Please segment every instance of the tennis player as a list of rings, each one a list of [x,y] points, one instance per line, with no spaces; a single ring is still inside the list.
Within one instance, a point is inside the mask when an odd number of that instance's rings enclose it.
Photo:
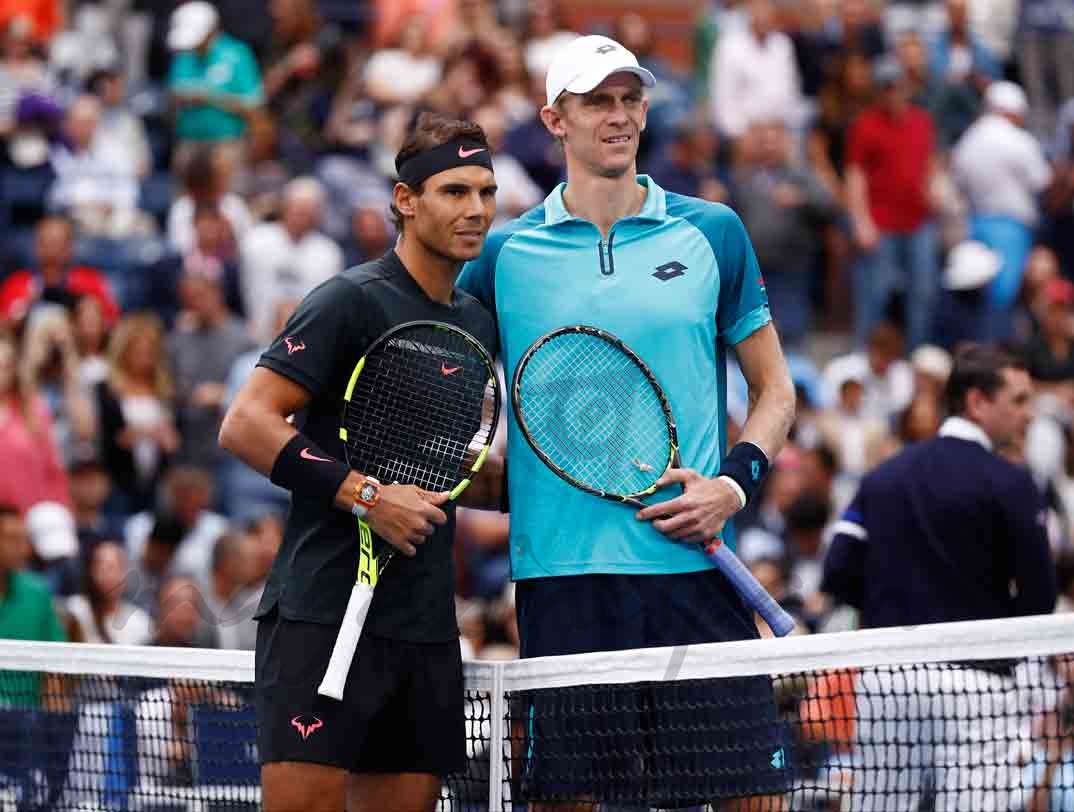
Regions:
[[[512,415],[508,437],[511,557],[523,657],[757,638],[753,613],[695,544],[720,535],[733,546],[735,534],[727,521],[756,495],[771,461],[784,444],[794,413],[793,388],[770,313],[754,250],[739,218],[726,206],[665,192],[650,177],[636,175],[636,157],[654,78],[621,44],[599,35],[578,38],[556,54],[547,76],[543,122],[564,148],[568,177],[539,206],[490,236],[480,258],[466,266],[459,284],[495,310],[508,380],[526,348],[545,332],[568,324],[592,324],[618,336],[647,362],[668,394],[677,422],[684,468],[664,476],[664,501],[636,513],[571,487],[544,466],[525,442]],[[776,796],[754,808],[780,809],[784,759],[769,679],[752,677],[704,687],[703,696],[685,697],[683,687],[657,688],[632,720],[577,713],[564,720],[531,706],[529,746],[521,791],[526,799],[644,802],[663,807],[718,799]],[[738,443],[727,450],[725,355],[734,346],[749,387],[751,408]],[[637,736],[605,747],[609,725],[623,731],[636,722]],[[704,730],[686,737],[670,728]],[[616,777],[600,784],[597,773]]]
[[[344,465],[338,431],[344,391],[354,365],[380,333],[411,320],[438,320],[466,329],[492,352],[498,344],[493,318],[477,300],[453,287],[464,260],[478,256],[495,213],[496,188],[486,137],[478,125],[425,114],[399,152],[392,208],[402,233],[394,249],[381,258],[348,270],[316,288],[300,305],[231,406],[220,431],[221,444],[293,494],[283,542],[259,606],[255,680],[264,807],[267,812],[303,810],[425,812],[434,808],[443,776],[464,766],[464,700],[458,630],[454,613],[453,512],[446,495],[377,481]],[[358,531],[350,512],[359,496],[373,532],[403,552],[381,576],[341,703],[317,694],[358,568]],[[498,504],[503,465],[491,460],[465,494],[466,504]]]

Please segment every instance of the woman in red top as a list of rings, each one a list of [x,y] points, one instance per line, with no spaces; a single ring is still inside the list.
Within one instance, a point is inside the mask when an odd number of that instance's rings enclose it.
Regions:
[[[17,373],[17,349],[10,337],[0,336],[0,455],[6,475],[0,477],[0,503],[10,503],[23,513],[42,500],[70,505],[67,477],[61,462],[48,407],[41,395],[19,380]]]

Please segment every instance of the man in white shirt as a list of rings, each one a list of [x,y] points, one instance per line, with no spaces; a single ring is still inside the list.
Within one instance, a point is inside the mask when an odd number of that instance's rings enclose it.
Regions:
[[[323,215],[325,191],[316,179],[303,177],[293,180],[285,187],[280,222],[261,224],[250,230],[241,242],[240,283],[251,329],[256,337],[269,340],[268,333],[276,306],[284,301],[301,299],[315,287],[343,270],[343,255],[339,246],[331,239],[318,231]]]
[[[1052,172],[1040,143],[1024,127],[1028,106],[1026,95],[1018,85],[1002,81],[992,83],[985,92],[985,111],[954,146],[952,161],[954,178],[967,197],[971,210],[970,237],[982,242],[1002,257],[1003,265],[990,290],[992,304],[998,315],[1003,316],[1013,304],[1020,288],[1023,269],[1030,250],[1039,217],[1038,196],[1051,181]]]
[[[914,374],[912,366],[902,358],[904,349],[903,337],[897,328],[889,322],[879,322],[871,332],[864,352],[857,352],[832,359],[824,369],[823,377],[826,391],[826,399],[829,404],[837,404],[839,391],[843,383],[849,380],[860,381],[864,389],[860,412],[862,416],[887,420],[909,405],[914,393]]]
[[[771,0],[749,0],[749,28],[727,32],[716,42],[709,87],[715,123],[724,136],[735,139],[743,135],[752,120],[795,117],[801,104],[800,78],[791,41],[787,35],[777,30],[776,9]]]

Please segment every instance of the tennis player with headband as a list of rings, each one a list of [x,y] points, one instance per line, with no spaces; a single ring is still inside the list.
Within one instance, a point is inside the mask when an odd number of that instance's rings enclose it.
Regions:
[[[547,101],[540,118],[564,148],[568,177],[540,205],[491,235],[479,259],[468,264],[458,284],[495,310],[508,381],[525,349],[548,330],[571,324],[592,324],[619,337],[648,363],[667,393],[677,420],[683,466],[664,475],[665,501],[636,513],[571,487],[543,465],[524,440],[512,415],[508,436],[511,557],[523,657],[757,638],[753,615],[723,575],[693,544],[720,535],[733,546],[732,516],[756,496],[771,460],[782,448],[794,416],[794,391],[770,313],[754,250],[738,216],[726,206],[665,192],[650,177],[636,175],[636,158],[649,104],[643,91],[656,81],[628,50],[607,37],[585,35],[556,53],[546,79]],[[635,801],[625,786],[636,780],[641,801],[657,802],[684,793],[677,780],[637,768],[637,754],[677,750],[698,761],[676,772],[706,775],[692,790],[696,802],[772,795],[771,804],[748,807],[779,809],[785,780],[776,711],[768,678],[731,679],[717,690],[707,686],[692,710],[682,711],[682,686],[661,704],[689,714],[688,724],[712,730],[711,739],[661,731],[658,711],[651,731],[639,730],[635,747],[623,746],[623,762],[588,771],[580,758],[541,758],[579,741],[536,712],[523,780],[525,799],[538,802],[555,798],[604,799],[591,777],[594,772],[617,775],[616,796]],[[750,410],[737,444],[727,450],[725,354],[733,346],[749,386]],[[553,774],[556,765],[569,764],[572,774]],[[605,719],[617,731],[627,723]]]
[[[221,429],[220,444],[293,494],[285,535],[256,615],[259,623],[254,677],[265,812],[364,810],[380,812],[426,812],[434,808],[444,776],[464,767],[464,700],[458,630],[454,613],[453,510],[445,494],[379,482],[345,465],[338,430],[344,392],[353,366],[377,337],[397,324],[417,320],[439,320],[467,330],[495,355],[497,337],[492,316],[477,300],[453,286],[464,261],[478,256],[495,213],[496,188],[486,137],[478,125],[424,114],[398,154],[392,210],[401,232],[396,246],[383,257],[348,270],[318,287],[302,302],[230,408]],[[357,571],[359,550],[356,524],[350,510],[362,503],[370,529],[402,553],[381,576],[341,703],[317,694]],[[491,457],[460,501],[477,506],[498,506],[503,462]]]

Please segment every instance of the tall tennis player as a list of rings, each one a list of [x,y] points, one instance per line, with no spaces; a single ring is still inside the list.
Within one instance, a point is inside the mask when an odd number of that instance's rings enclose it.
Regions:
[[[300,305],[235,400],[221,427],[220,444],[293,494],[283,542],[259,606],[255,682],[265,812],[361,810],[371,812],[427,812],[435,807],[443,776],[463,768],[465,752],[464,701],[458,631],[454,612],[453,513],[448,494],[380,481],[341,462],[340,415],[352,370],[377,336],[402,323],[429,319],[462,328],[494,354],[498,341],[492,316],[477,300],[453,286],[464,262],[479,255],[495,211],[495,183],[486,137],[478,126],[431,115],[423,116],[397,156],[393,209],[402,233],[395,247],[381,258],[348,270],[318,287]],[[317,694],[359,566],[359,533],[352,511],[357,503],[374,535],[400,551],[379,580],[340,701]],[[491,458],[464,494],[465,504],[498,506],[503,463]]]
[[[756,638],[753,613],[697,545],[718,535],[734,546],[732,516],[756,496],[769,465],[784,443],[794,415],[794,391],[769,309],[754,250],[739,218],[725,206],[666,192],[635,167],[654,77],[618,41],[586,35],[556,53],[549,72],[542,121],[564,148],[568,177],[539,206],[490,236],[479,259],[467,264],[459,284],[495,311],[508,381],[525,350],[541,335],[567,324],[590,324],[618,336],[652,367],[677,418],[683,468],[671,470],[660,480],[662,500],[636,513],[573,488],[543,465],[522,437],[513,414],[508,425],[508,491],[511,514],[510,546],[523,658]],[[780,809],[786,784],[782,740],[768,678],[731,679],[692,698],[683,686],[658,686],[637,697],[611,697],[606,715],[531,705],[518,794],[539,806],[568,799],[584,810],[596,803],[667,807],[727,799],[721,809]],[[725,355],[733,347],[749,386],[750,411],[737,444],[727,448]],[[609,730],[623,734],[609,743]]]

